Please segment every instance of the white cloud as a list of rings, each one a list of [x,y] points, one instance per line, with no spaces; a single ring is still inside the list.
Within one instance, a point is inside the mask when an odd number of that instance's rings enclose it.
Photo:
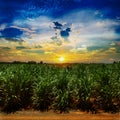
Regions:
[[[15,22],[13,23],[17,26],[22,26],[18,28],[21,28],[19,29],[26,31],[25,35],[24,33],[25,40],[29,42],[30,43],[37,43],[46,42],[52,40],[50,39],[55,33],[55,31],[51,28],[52,24],[52,22],[51,18],[44,16],[40,16],[40,17],[32,19],[20,20],[13,21]],[[24,27],[26,26],[27,28]]]
[[[98,45],[102,41],[104,40],[103,45],[106,41],[107,44],[109,41],[109,40],[113,40],[119,38],[119,34],[118,36],[115,32],[114,26],[119,26],[120,24],[118,21],[110,20],[111,19],[106,19],[96,16],[96,14],[98,14],[97,15],[101,14],[99,15],[103,14],[98,11],[90,10],[84,10],[82,11],[74,11],[71,13],[62,17],[59,21],[65,21],[69,23],[72,23],[72,32],[70,34],[69,40],[75,45],[73,46],[80,44],[78,45],[85,44],[88,46],[90,46],[96,44],[96,41],[98,41]],[[95,12],[98,12],[96,13],[95,15]],[[74,44],[73,42],[74,40]]]
[[[30,33],[34,33],[35,31],[28,28],[16,26],[10,26],[10,27],[19,29],[20,30]]]
[[[1,24],[0,27],[0,31],[5,29],[6,28],[6,24]]]
[[[120,25],[120,23],[117,21],[115,21],[107,19],[102,19],[98,17],[94,16],[94,14],[92,14],[96,11],[92,10],[85,10],[81,11],[74,11],[71,13],[67,15],[63,16],[64,17],[60,19],[69,23],[72,23],[72,29],[74,33],[87,34],[94,34],[98,33],[96,34],[101,34],[105,32],[113,32],[114,34],[114,29],[112,29],[110,28],[116,25]]]
[[[14,27],[19,26],[19,30],[20,29],[26,32],[23,37],[25,38],[25,40],[31,44],[33,43],[36,44],[44,44],[42,43],[51,44],[53,43],[51,37],[55,36],[55,33],[57,32],[58,35],[57,35],[60,40],[62,42],[61,46],[57,46],[53,45],[56,48],[64,48],[69,46],[73,48],[73,51],[78,51],[84,49],[85,51],[85,47],[81,47],[81,45],[91,46],[99,43],[105,45],[105,43],[107,44],[109,40],[113,40],[120,37],[116,34],[115,33],[114,26],[119,26],[120,24],[118,21],[117,21],[106,19],[101,18],[102,13],[99,12],[101,11],[89,10],[81,10],[83,11],[77,10],[79,11],[74,11],[68,14],[67,14],[60,18],[56,19],[51,18],[46,16],[41,16],[36,18],[23,20],[18,20],[14,21],[14,26],[11,27]],[[67,42],[63,40],[59,33],[60,31],[55,31],[53,28],[54,24],[52,23],[55,21],[57,21],[63,25],[63,28],[70,27],[71,27],[72,32],[71,30],[68,40],[70,40]],[[74,50],[74,47],[75,49],[77,45],[77,50]],[[100,41],[104,40],[104,42],[102,42]]]
[[[70,52],[76,52],[74,53],[79,52],[83,52],[81,53],[87,52],[87,46],[83,44],[84,45],[79,46],[81,47],[70,49]]]
[[[24,19],[19,20],[15,20],[14,23],[15,25],[19,26],[23,27],[21,26],[25,27],[25,26],[32,29],[33,30],[40,30],[49,29],[52,22],[52,19],[48,17],[44,16],[41,16],[36,18],[30,19],[26,19],[22,20]]]

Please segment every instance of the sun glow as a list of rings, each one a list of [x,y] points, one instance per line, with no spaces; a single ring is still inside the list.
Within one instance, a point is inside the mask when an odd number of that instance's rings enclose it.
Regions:
[[[64,62],[65,60],[65,59],[62,55],[59,59],[60,62]]]

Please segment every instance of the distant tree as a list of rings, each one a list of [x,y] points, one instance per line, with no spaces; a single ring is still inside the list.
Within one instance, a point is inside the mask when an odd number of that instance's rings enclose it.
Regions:
[[[14,61],[11,63],[22,63],[19,61]]]
[[[29,64],[36,64],[36,62],[34,61],[28,61]]]
[[[43,61],[40,61],[40,64],[43,64]]]
[[[114,64],[118,62],[114,61],[113,64],[114,62]]]

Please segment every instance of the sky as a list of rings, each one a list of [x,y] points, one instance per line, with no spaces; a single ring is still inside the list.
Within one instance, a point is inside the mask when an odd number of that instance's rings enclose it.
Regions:
[[[59,63],[63,62],[72,63],[90,62],[101,63],[110,63],[116,61],[120,61],[120,0],[0,0],[0,62],[23,61],[23,62],[30,61],[34,61],[39,62],[41,61],[49,63]]]

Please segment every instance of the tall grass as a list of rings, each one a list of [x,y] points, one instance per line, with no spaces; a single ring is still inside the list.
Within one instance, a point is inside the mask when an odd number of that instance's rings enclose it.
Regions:
[[[50,109],[54,109],[56,111],[65,112],[69,112],[70,109],[78,109],[89,112],[96,113],[100,109],[101,109],[107,112],[116,112],[120,111],[120,63],[110,64],[77,64],[69,65],[65,67],[55,66],[57,65],[43,64],[17,64],[19,63],[12,64],[6,63],[8,64],[2,63],[4,64],[0,64],[0,110],[7,112],[14,112],[18,110],[23,109],[33,108],[38,110],[45,111]]]

